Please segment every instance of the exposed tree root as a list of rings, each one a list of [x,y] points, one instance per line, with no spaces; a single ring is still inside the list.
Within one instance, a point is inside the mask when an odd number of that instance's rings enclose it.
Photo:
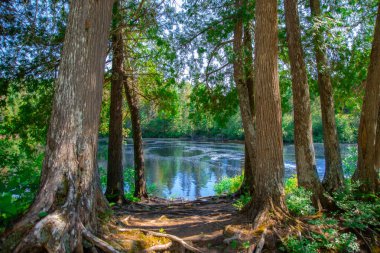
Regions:
[[[111,246],[111,245],[99,238],[94,235],[89,231],[82,225],[81,224],[83,237],[93,244],[95,246],[102,250],[105,253],[120,253],[120,252]]]
[[[152,231],[144,229],[136,229],[120,228],[116,226],[112,225],[112,227],[116,228],[117,230],[121,232],[130,231],[140,231],[146,234],[151,235],[158,237],[164,237],[169,239],[177,243],[183,248],[188,250],[192,252],[200,253],[204,252],[203,251],[197,248],[190,245],[180,238],[174,235]]]
[[[167,250],[172,246],[172,242],[169,242],[169,243],[158,245],[156,245],[144,250],[144,251],[141,252],[144,253],[159,251]]]
[[[201,250],[190,245],[180,238],[176,236],[168,234],[151,231],[142,229],[139,231],[141,231],[148,234],[159,237],[165,237],[170,239],[173,241],[174,241],[179,244],[184,248],[193,252],[201,253],[202,252]]]
[[[267,228],[265,228],[258,243],[256,248],[255,249],[255,253],[261,253],[262,250],[265,244],[265,237],[267,232]]]

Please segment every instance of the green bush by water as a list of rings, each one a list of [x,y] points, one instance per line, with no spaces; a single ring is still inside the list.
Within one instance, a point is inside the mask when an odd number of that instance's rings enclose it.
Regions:
[[[239,175],[231,178],[226,177],[222,178],[219,182],[214,185],[214,191],[215,191],[217,195],[228,194],[232,194],[238,191],[243,181],[243,175]]]

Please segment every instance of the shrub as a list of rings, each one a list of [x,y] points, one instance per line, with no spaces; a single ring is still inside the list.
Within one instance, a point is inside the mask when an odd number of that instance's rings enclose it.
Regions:
[[[233,204],[234,207],[239,210],[242,210],[244,206],[248,204],[251,199],[251,198],[252,197],[247,194],[244,194],[240,195],[239,199],[236,200]]]
[[[351,183],[348,181],[343,189],[334,193],[333,192],[333,197],[338,207],[343,210],[342,218],[344,222],[343,223],[346,227],[361,229],[359,230],[364,230],[371,226],[378,229],[380,228],[380,198],[374,194],[364,194],[359,191],[359,183]]]
[[[308,191],[301,187],[299,187],[293,190],[291,193],[286,195],[286,199],[285,200],[289,211],[295,215],[299,216],[310,215],[315,213],[315,210],[312,204],[311,198],[312,194],[310,191]]]
[[[298,184],[297,177],[298,176],[294,175],[293,176],[287,179],[286,178],[285,185],[285,192],[286,194],[290,194],[296,190],[297,190]]]
[[[243,175],[239,175],[231,178],[225,177],[220,181],[214,185],[214,189],[217,195],[226,194],[232,194],[236,192],[240,187],[243,181]]]
[[[338,234],[337,230],[333,229],[326,229],[321,233],[311,233],[311,237],[309,238],[299,236],[299,237],[294,236],[288,237],[284,244],[284,247],[287,252],[302,253],[317,253],[326,250],[334,252],[359,252],[360,248],[355,235],[351,233]]]

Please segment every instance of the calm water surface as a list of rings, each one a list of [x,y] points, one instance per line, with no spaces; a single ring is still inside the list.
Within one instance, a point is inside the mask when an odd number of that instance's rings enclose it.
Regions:
[[[147,185],[155,184],[157,188],[155,195],[167,198],[182,198],[191,200],[199,197],[215,195],[214,189],[214,184],[219,181],[224,177],[232,177],[241,174],[242,168],[244,161],[244,145],[236,143],[226,143],[195,141],[188,141],[172,139],[144,139],[144,150]],[[287,178],[291,176],[295,173],[295,162],[294,145],[284,145],[285,177]],[[98,158],[99,160],[99,167],[107,168],[107,139],[100,139],[99,144]],[[324,157],[322,144],[315,144],[316,158],[317,167],[319,176],[322,178],[324,174]],[[124,167],[133,167],[133,147],[132,140],[128,139],[127,143],[124,147]],[[341,145],[342,157],[346,156],[349,145]]]

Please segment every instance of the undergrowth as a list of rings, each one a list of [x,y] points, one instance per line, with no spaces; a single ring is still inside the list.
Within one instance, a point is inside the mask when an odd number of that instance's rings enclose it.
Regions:
[[[288,210],[294,216],[308,224],[297,232],[291,232],[282,240],[283,246],[281,247],[282,251],[299,253],[336,252],[360,252],[359,239],[363,238],[363,236],[379,238],[380,228],[380,197],[374,194],[364,194],[359,191],[359,184],[353,183],[347,178],[344,187],[340,190],[333,193],[332,197],[339,208],[336,212],[317,214],[311,200],[312,193],[302,187],[298,187],[296,174],[294,176],[286,180],[284,185],[286,195],[285,199]],[[243,180],[242,176],[238,176],[233,178],[223,178],[220,182],[215,185],[215,191],[219,194],[232,194],[236,192]],[[349,154],[346,158],[344,163],[346,176],[351,176],[354,170],[356,153],[356,149],[351,149]],[[240,211],[252,198],[247,194],[242,194],[232,205]],[[372,245],[377,243],[373,240],[367,243]]]

